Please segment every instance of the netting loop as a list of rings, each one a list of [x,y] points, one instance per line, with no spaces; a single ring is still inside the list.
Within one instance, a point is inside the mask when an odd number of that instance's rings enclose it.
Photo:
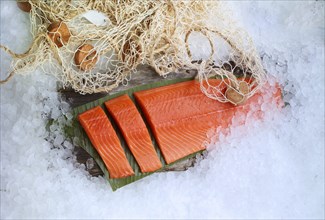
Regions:
[[[208,33],[203,29],[192,29],[188,31],[185,36],[185,43],[187,54],[191,61],[193,61],[192,54],[188,43],[189,37],[192,33],[193,32],[197,32],[202,34],[203,35],[208,39],[211,50],[208,60],[212,61],[213,60],[213,56],[215,52],[214,45],[212,40]]]

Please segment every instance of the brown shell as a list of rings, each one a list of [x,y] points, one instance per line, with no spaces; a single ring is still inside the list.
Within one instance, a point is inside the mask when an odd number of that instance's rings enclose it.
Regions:
[[[242,94],[247,95],[250,91],[249,84],[246,82],[245,81],[241,81],[239,84],[239,92],[240,90]]]
[[[142,50],[141,45],[138,44],[137,41],[136,41],[131,38],[127,41],[126,41],[122,48],[122,54],[121,54],[123,63],[124,62],[126,62],[132,67],[136,67],[140,60],[140,54]],[[133,44],[136,44],[135,48],[130,46]]]
[[[48,35],[50,38],[59,48],[67,44],[69,40],[71,35],[67,26],[64,22],[60,21],[61,22],[55,22],[50,25],[47,30],[48,30]]]
[[[227,89],[225,94],[227,99],[232,103],[236,105],[244,104],[247,98],[246,97],[250,90],[248,83],[244,81],[241,81],[239,84],[239,91],[231,87],[230,87]]]
[[[32,7],[31,8],[31,4],[28,2],[17,2],[17,6],[23,11],[26,12],[30,12]]]
[[[97,57],[96,51],[92,45],[88,44],[85,44],[80,46],[75,54],[74,59],[75,63],[81,70],[86,71],[87,71],[93,68],[96,64],[98,60],[98,55]]]

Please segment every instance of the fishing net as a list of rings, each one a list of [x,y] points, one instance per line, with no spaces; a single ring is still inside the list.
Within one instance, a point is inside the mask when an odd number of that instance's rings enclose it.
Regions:
[[[222,102],[242,103],[259,89],[265,81],[265,74],[259,56],[249,35],[232,20],[231,12],[227,9],[225,2],[219,1],[143,0],[145,1],[131,0],[31,0],[17,4],[29,6],[31,25],[31,30],[34,40],[28,51],[23,54],[17,54],[2,45],[0,46],[13,57],[11,73],[1,83],[8,81],[16,73],[30,73],[37,67],[42,67],[45,71],[55,75],[64,87],[71,87],[82,94],[102,92],[108,92],[119,85],[128,81],[139,65],[149,65],[161,76],[182,70],[193,69],[197,71],[197,78],[200,82],[202,91],[209,97]],[[100,22],[94,22],[85,15],[91,12],[96,13],[106,17]],[[208,83],[211,78],[219,78],[221,83],[217,85]]]

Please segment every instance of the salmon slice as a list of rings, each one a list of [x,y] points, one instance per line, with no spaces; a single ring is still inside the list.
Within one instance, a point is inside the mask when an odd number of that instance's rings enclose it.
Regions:
[[[91,142],[95,148],[98,152],[105,164],[109,172],[110,178],[121,178],[129,176],[134,175],[134,172],[131,167],[126,157],[125,153],[115,132],[110,122],[102,108],[98,106],[83,113],[78,116],[79,121],[86,132]]]
[[[146,126],[141,116],[133,102],[128,95],[124,95],[106,102],[105,101],[105,105],[109,112],[111,114],[118,125],[126,141],[142,172],[152,172],[160,169],[162,165],[158,157],[153,145],[149,134]]]
[[[251,97],[243,106],[235,106],[229,103],[221,103],[205,96],[201,91],[199,81],[189,81],[134,93],[135,97],[146,117],[153,132],[167,165],[189,155],[205,149],[205,141],[208,141],[207,134],[209,130],[220,126],[226,128],[231,125],[233,116],[239,111],[246,114],[249,110],[252,102],[258,103],[258,99],[262,94],[258,93]],[[210,80],[210,84],[220,85],[221,80]],[[273,96],[276,97],[281,97],[281,89]]]

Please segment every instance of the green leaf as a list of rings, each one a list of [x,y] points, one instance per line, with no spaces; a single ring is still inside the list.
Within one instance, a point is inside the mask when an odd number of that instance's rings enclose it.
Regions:
[[[121,135],[117,132],[119,137],[121,141],[121,144],[126,154],[128,160],[136,175],[128,177],[117,179],[113,179],[109,178],[109,173],[103,161],[100,156],[92,145],[87,135],[77,120],[77,116],[82,113],[88,110],[97,106],[101,106],[107,113],[106,109],[104,106],[104,102],[122,95],[127,94],[134,100],[133,93],[135,92],[159,87],[181,82],[192,80],[194,78],[183,78],[181,79],[166,80],[150,84],[138,86],[124,91],[119,92],[115,94],[106,96],[97,100],[88,103],[73,109],[73,116],[72,127],[65,128],[65,132],[68,137],[72,138],[77,137],[79,141],[78,145],[88,152],[92,156],[99,166],[103,172],[105,177],[108,180],[114,192],[117,189],[151,174],[153,173],[142,173],[135,159],[130,151]],[[152,139],[156,151],[163,165],[162,169],[170,166],[176,163],[194,156],[200,152],[190,155],[172,164],[166,165],[161,152],[152,134],[150,129],[148,129]],[[118,130],[116,125],[114,121],[109,117],[115,129]]]

